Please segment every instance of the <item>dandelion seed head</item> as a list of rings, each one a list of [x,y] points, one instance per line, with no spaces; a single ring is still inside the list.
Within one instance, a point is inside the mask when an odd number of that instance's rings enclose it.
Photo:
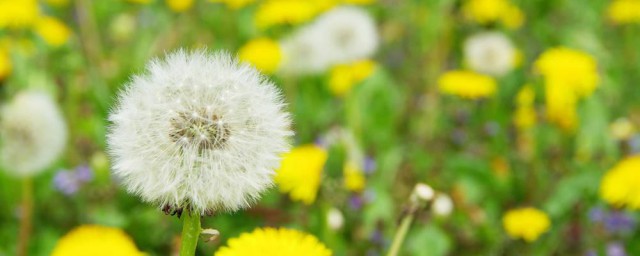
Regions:
[[[12,175],[20,177],[34,176],[43,171],[61,155],[66,145],[67,133],[67,127],[62,114],[54,100],[47,93],[36,91],[26,91],[18,94],[8,103],[4,105],[0,111],[0,165]]]
[[[497,76],[501,76],[506,74],[514,67],[516,56],[516,52],[511,42],[511,40],[502,33],[498,32],[483,32],[471,36],[464,42],[464,51],[465,59],[471,69],[477,72]]]
[[[193,211],[202,213],[223,210],[232,211],[247,207],[259,197],[261,193],[272,185],[274,170],[279,167],[280,155],[289,150],[288,137],[292,135],[289,115],[285,112],[281,94],[276,87],[256,70],[248,65],[239,63],[226,53],[211,54],[205,50],[191,52],[180,50],[164,58],[151,61],[145,73],[134,77],[120,94],[117,105],[109,116],[112,124],[108,138],[110,153],[114,161],[113,172],[120,177],[129,192],[137,194],[145,201],[175,208],[190,207]]]

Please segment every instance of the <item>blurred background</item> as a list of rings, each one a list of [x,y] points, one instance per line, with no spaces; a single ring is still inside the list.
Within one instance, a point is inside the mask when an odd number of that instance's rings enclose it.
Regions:
[[[310,233],[337,255],[386,255],[402,218],[414,218],[398,255],[640,255],[640,232],[637,227],[640,205],[640,162],[632,156],[640,150],[640,89],[640,0],[460,0],[111,0],[0,0],[0,101],[4,106],[24,90],[45,90],[61,108],[68,132],[67,144],[56,160],[35,176],[13,175],[8,164],[0,164],[0,256],[18,255],[20,221],[25,212],[25,179],[32,185],[32,231],[29,236],[29,255],[50,255],[63,235],[80,225],[91,224],[120,228],[147,255],[172,255],[178,249],[181,221],[127,193],[111,174],[105,142],[108,113],[120,88],[135,74],[143,72],[146,61],[178,48],[226,50],[258,68],[281,88],[293,116],[294,150],[284,158],[289,164],[277,173],[276,184],[255,206],[247,210],[203,218],[203,226],[218,229],[222,235],[214,242],[199,244],[197,255],[211,255],[231,238],[260,227],[287,227]],[[411,197],[417,182],[432,187],[440,199],[413,207]]]

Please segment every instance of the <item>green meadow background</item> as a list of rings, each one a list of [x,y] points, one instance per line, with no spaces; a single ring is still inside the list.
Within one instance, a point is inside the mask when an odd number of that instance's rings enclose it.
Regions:
[[[379,65],[373,75],[356,86],[348,96],[340,98],[329,93],[327,74],[288,79],[275,75],[271,77],[283,90],[294,121],[295,145],[312,143],[334,128],[341,127],[352,132],[365,153],[375,161],[375,170],[366,176],[366,190],[359,196],[341,188],[342,170],[346,149],[340,146],[331,147],[317,200],[311,206],[294,202],[274,188],[267,192],[256,207],[235,213],[223,213],[203,219],[203,226],[219,229],[223,235],[213,243],[200,242],[197,255],[210,255],[228,239],[262,226],[291,227],[312,233],[337,255],[384,255],[388,249],[414,185],[423,182],[453,197],[455,209],[448,217],[435,217],[427,209],[418,213],[402,248],[402,255],[581,255],[593,250],[604,256],[608,243],[617,241],[623,244],[629,255],[640,255],[640,231],[635,226],[623,235],[609,233],[589,216],[593,209],[614,209],[598,197],[601,175],[624,156],[639,148],[640,140],[618,141],[611,134],[609,125],[619,117],[640,124],[640,25],[614,25],[606,19],[606,10],[610,0],[512,0],[525,14],[525,24],[517,30],[503,29],[523,55],[522,65],[498,80],[498,92],[493,98],[475,101],[440,94],[436,82],[442,72],[462,67],[462,43],[467,36],[487,28],[467,21],[461,15],[461,2],[449,0],[380,0],[363,7],[376,18],[382,44],[374,59]],[[173,13],[161,0],[144,6],[122,1],[94,1],[78,0],[64,7],[47,7],[47,13],[63,20],[73,31],[70,41],[62,47],[52,48],[40,40],[32,39],[32,53],[12,52],[13,71],[0,85],[0,101],[4,102],[28,85],[52,90],[60,103],[69,126],[69,144],[63,157],[46,172],[34,179],[35,196],[34,227],[30,249],[31,255],[48,255],[59,238],[78,225],[92,223],[123,228],[142,250],[152,255],[170,255],[181,229],[181,221],[127,193],[111,175],[105,142],[108,113],[118,91],[131,75],[142,71],[147,60],[180,47],[222,49],[235,53],[247,41],[258,36],[281,38],[291,33],[295,26],[282,26],[265,32],[254,27],[255,4],[233,12],[223,5],[202,1],[185,13]],[[520,154],[513,121],[515,95],[524,84],[531,84],[537,93],[536,108],[540,116],[544,113],[543,81],[533,70],[532,63],[544,50],[556,46],[565,46],[589,52],[597,59],[600,82],[596,93],[579,103],[580,128],[574,133],[566,133],[540,117],[533,130],[532,153],[528,158]],[[21,188],[21,181],[0,171],[0,256],[14,255],[16,249]],[[510,238],[503,229],[502,216],[508,210],[520,206],[532,206],[547,212],[552,222],[551,229],[532,244]],[[72,169],[79,165],[90,165],[96,177],[74,194],[66,195],[55,189],[52,178],[60,169]],[[325,215],[332,206],[340,209],[345,216],[345,226],[338,230],[329,229]],[[351,206],[354,196],[366,201],[361,208]],[[638,212],[622,210],[636,221],[640,216]],[[0,31],[0,38],[17,35]]]

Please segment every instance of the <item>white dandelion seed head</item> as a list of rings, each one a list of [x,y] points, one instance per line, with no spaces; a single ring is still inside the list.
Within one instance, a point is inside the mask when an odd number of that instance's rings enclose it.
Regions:
[[[302,75],[322,73],[330,67],[331,61],[324,50],[323,41],[324,40],[323,35],[318,32],[321,32],[310,27],[303,27],[292,35],[286,38],[280,42],[283,58],[279,72],[280,72],[286,75]]]
[[[108,136],[109,151],[113,159],[113,172],[130,192],[137,194],[145,201],[176,209],[186,207],[201,214],[213,211],[233,211],[247,207],[258,198],[263,191],[272,186],[274,171],[279,166],[281,154],[289,150],[288,137],[292,136],[289,114],[284,111],[285,105],[278,89],[255,69],[246,64],[241,64],[225,52],[212,54],[205,50],[190,52],[180,50],[167,55],[164,59],[155,59],[148,64],[146,73],[134,77],[119,95],[118,101],[109,118],[112,123]]]
[[[514,61],[516,53],[511,41],[507,36],[500,32],[482,32],[469,37],[464,44],[464,53],[465,59],[472,70],[489,75],[500,76],[504,75],[514,68]]]
[[[448,195],[444,194],[438,194],[435,198],[432,205],[432,211],[435,215],[440,216],[446,216],[450,215],[453,210],[454,207],[452,199]]]
[[[322,39],[324,54],[332,60],[333,64],[346,63],[372,57],[378,48],[379,44],[379,37],[375,21],[366,11],[360,8],[351,6],[343,6],[332,9],[320,16],[314,23],[310,25],[318,33],[322,35]]]
[[[0,115],[0,162],[3,168],[12,175],[19,177],[25,177],[37,175],[59,158],[65,148],[67,139],[67,127],[61,111],[51,96],[44,92],[36,91],[26,91],[18,94],[9,102],[3,106]]]
[[[326,221],[330,229],[335,231],[341,229],[344,225],[344,221],[345,223],[344,217],[342,213],[338,208],[332,207],[332,209],[331,207],[327,213],[326,220]]]

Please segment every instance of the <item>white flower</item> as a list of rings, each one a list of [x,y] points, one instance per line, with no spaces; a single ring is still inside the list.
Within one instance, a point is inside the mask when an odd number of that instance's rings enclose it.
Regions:
[[[438,194],[435,198],[432,205],[432,210],[435,215],[440,216],[447,216],[452,212],[454,205],[453,207],[453,202],[451,198],[448,195],[444,194]]]
[[[221,210],[233,211],[247,207],[258,198],[263,191],[271,186],[275,168],[279,166],[281,154],[289,150],[288,137],[292,135],[289,115],[285,112],[281,94],[276,87],[256,70],[246,64],[240,64],[227,53],[210,54],[205,50],[190,52],[181,50],[170,54],[162,60],[157,59],[150,62],[145,74],[135,76],[120,94],[118,102],[109,119],[113,123],[108,136],[109,149],[114,163],[114,173],[119,177],[130,192],[140,195],[143,200],[161,205],[165,211],[173,210],[179,212],[184,208],[203,214]]]
[[[418,183],[414,188],[413,195],[418,199],[422,201],[428,201],[432,200],[435,194],[434,190],[429,186],[426,184],[422,183]]]
[[[483,32],[471,36],[464,42],[464,53],[465,59],[472,70],[490,75],[501,76],[509,72],[514,67],[514,63],[516,52],[509,38],[506,37],[503,33],[497,32]]]
[[[43,171],[59,157],[65,148],[67,139],[67,127],[62,114],[54,100],[47,93],[34,91],[20,92],[7,104],[3,106],[0,116],[0,162],[3,168],[11,174],[20,177],[33,176]]]
[[[331,207],[327,213],[327,218],[326,220],[328,225],[331,230],[337,230],[341,229],[344,225],[344,217],[341,211],[335,207]]]
[[[350,6],[336,7],[322,15],[310,26],[315,30],[322,35],[322,40],[324,52],[328,58],[330,58],[333,64],[346,63],[358,60],[372,57],[375,53],[379,45],[379,37],[374,19],[364,10],[360,8]]]
[[[321,73],[329,69],[332,65],[351,62],[371,57],[377,50],[379,43],[379,38],[375,22],[367,12],[357,7],[338,7],[324,14],[310,24],[301,28],[291,36],[280,42],[283,53],[283,61],[280,71],[285,74],[292,75],[300,75]]]
[[[287,75],[301,75],[321,73],[327,70],[331,66],[331,61],[324,50],[323,39],[323,35],[318,32],[321,32],[310,27],[303,27],[292,35],[286,38],[280,42],[283,58],[280,68],[280,72]]]

